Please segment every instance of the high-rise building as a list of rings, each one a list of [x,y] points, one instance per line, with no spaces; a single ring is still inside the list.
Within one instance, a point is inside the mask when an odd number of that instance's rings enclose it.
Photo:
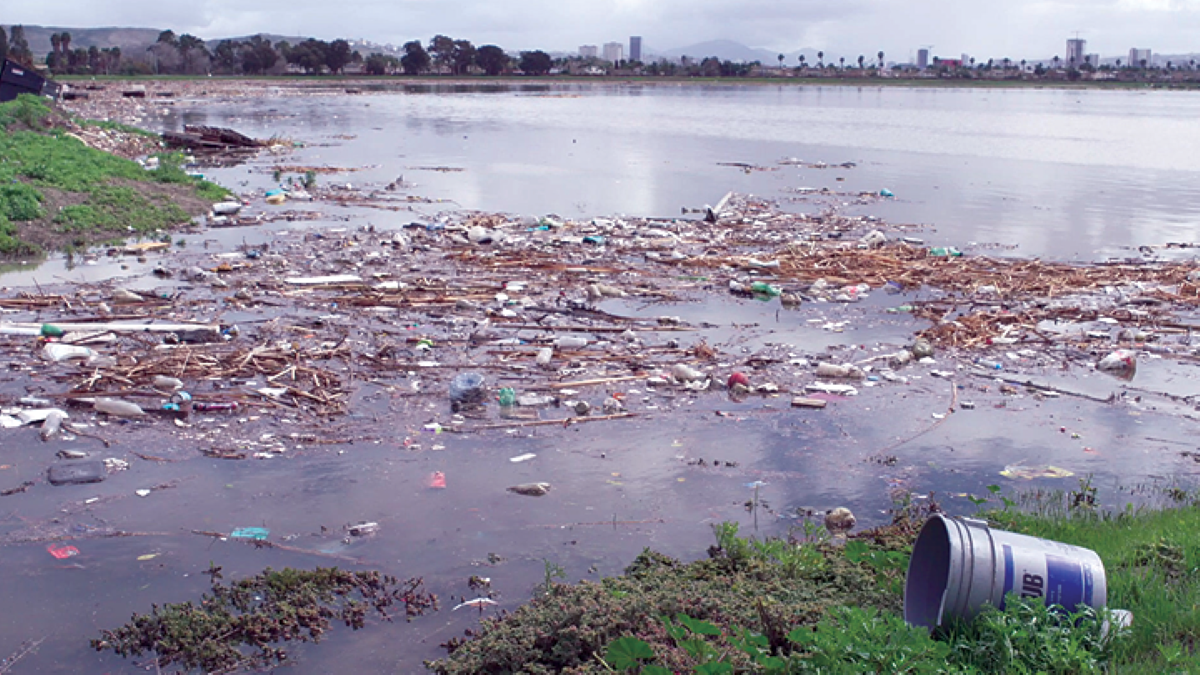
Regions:
[[[624,60],[624,45],[619,42],[612,42],[603,44],[602,58],[607,61],[614,63],[614,64]]]
[[[1066,40],[1066,48],[1065,63],[1069,66],[1078,66],[1085,63],[1085,58],[1086,40],[1076,38]]]
[[[927,68],[929,63],[929,50],[924,48],[918,50],[917,55],[917,68],[923,70]]]
[[[642,36],[631,36],[629,39],[629,60],[639,62],[642,60]]]
[[[593,45],[583,45],[579,47],[579,55],[583,58],[596,58],[599,54],[599,50],[597,46]]]
[[[1144,65],[1148,67],[1152,64],[1152,54],[1150,49],[1145,49],[1131,48],[1129,51],[1129,57],[1128,66],[1133,67],[1142,67],[1144,60]]]
[[[1100,65],[1100,54],[1095,53],[1085,55],[1085,63],[1097,69]]]

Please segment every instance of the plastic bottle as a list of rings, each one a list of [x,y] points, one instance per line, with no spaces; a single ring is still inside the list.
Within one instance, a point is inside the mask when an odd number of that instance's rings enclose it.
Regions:
[[[44,337],[63,337],[64,331],[60,328],[48,323],[41,325],[40,334]]]
[[[449,387],[449,396],[452,403],[482,403],[484,396],[483,388],[484,376],[479,372],[466,372],[458,375],[453,379]]]
[[[929,250],[930,255],[936,257],[960,257],[963,255],[961,251],[953,247],[934,247]]]
[[[554,342],[554,346],[560,348],[580,348],[584,347],[588,344],[588,340],[586,338],[577,336],[560,336]]]
[[[499,404],[506,407],[514,405],[516,400],[515,392],[511,387],[506,387],[499,390]]]
[[[823,362],[817,365],[816,373],[817,377],[828,378],[858,378],[863,376],[862,371],[857,367],[850,365],[839,365],[826,362]]]
[[[1003,364],[999,362],[987,360],[980,358],[976,358],[975,364],[987,369],[998,370],[1003,370]]]
[[[144,410],[136,404],[123,400],[107,398],[97,398],[94,403],[94,408],[96,411],[119,417],[134,417],[141,416],[145,414]]]
[[[57,343],[49,343],[44,346],[43,352],[48,359],[52,361],[59,362],[72,359],[87,359],[99,355],[95,351],[87,347]]]
[[[192,401],[192,410],[200,412],[216,412],[227,411],[232,412],[239,410],[239,405],[236,401],[226,402],[208,402]]]
[[[183,382],[177,378],[173,378],[161,375],[157,375],[154,379],[152,384],[157,389],[171,391],[184,388]]]
[[[546,347],[539,350],[536,357],[536,364],[541,367],[548,367],[552,361],[553,355],[553,349],[549,347]]]
[[[765,282],[757,281],[752,283],[750,288],[752,292],[766,295],[772,297],[780,296],[782,290],[778,287]]]
[[[58,434],[65,416],[63,412],[58,410],[52,410],[47,415],[43,422],[40,432],[40,436],[43,441],[46,441]]]

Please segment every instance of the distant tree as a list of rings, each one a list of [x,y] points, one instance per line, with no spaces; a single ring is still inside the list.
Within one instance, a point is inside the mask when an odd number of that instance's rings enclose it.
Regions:
[[[459,75],[466,74],[470,65],[474,64],[476,50],[472,43],[466,40],[456,40],[454,44],[451,63],[454,75]]]
[[[860,54],[857,59],[859,70],[864,69],[865,56],[864,58],[864,56]]]
[[[209,54],[203,40],[187,33],[179,36],[177,43],[177,48],[180,54],[182,62],[182,69],[184,73],[190,72],[193,59],[193,55],[201,55],[207,59]]]
[[[89,72],[93,74],[100,72],[101,68],[101,53],[99,49],[96,45],[92,45],[87,50],[87,67]]]
[[[777,58],[779,63],[779,69],[782,70],[783,66],[783,62],[785,58],[784,54],[778,54]]]
[[[289,57],[292,47],[292,46],[287,40],[281,40],[274,45],[276,51],[285,62],[290,62]]]
[[[28,67],[32,67],[34,58],[26,38],[23,25],[15,25],[11,27],[11,31],[8,42],[8,57],[14,61]]]
[[[178,40],[175,33],[171,30],[167,30],[161,31],[155,43],[169,45],[173,47],[178,46]]]
[[[801,69],[804,69],[806,66],[806,57],[804,54],[800,54],[798,58],[799,64]]]
[[[332,73],[337,74],[341,72],[345,66],[353,61],[354,55],[347,40],[343,39],[337,39],[328,45],[325,56],[325,65],[329,68]]]
[[[522,52],[521,51],[519,65],[521,70],[528,75],[544,75],[548,73],[553,65],[553,61],[549,55],[543,51],[539,50]]]
[[[878,67],[882,69],[884,66],[884,53],[882,50],[877,53]]]
[[[400,62],[406,74],[411,75],[417,75],[428,70],[431,62],[431,59],[428,53],[420,42],[416,40],[408,42],[404,46],[405,55],[401,57]]]
[[[52,46],[52,51],[47,55],[46,62],[47,67],[53,72],[61,72],[62,68],[60,65],[60,57],[61,41],[59,33],[53,33],[50,38]]]
[[[64,54],[70,50],[70,45],[72,38],[71,33],[63,31],[60,35],[60,39],[62,46],[62,51]]]
[[[392,56],[379,53],[371,53],[365,60],[364,66],[367,73],[371,75],[385,75],[395,71],[400,65],[400,60]]]
[[[1118,59],[1115,60],[1115,64],[1118,70],[1121,68],[1122,60],[1118,58]]]
[[[273,67],[278,62],[279,56],[272,44],[261,35],[255,35],[242,45],[240,50],[241,64],[244,72],[251,74],[263,74]]]
[[[507,66],[509,62],[509,58],[501,48],[495,45],[485,45],[478,48],[475,55],[475,62],[488,76],[495,76],[500,74]]]
[[[824,52],[822,51],[817,51],[818,64],[818,68],[823,68],[824,66],[823,62]]]
[[[330,45],[323,41],[310,38],[291,48],[288,54],[287,62],[302,67],[307,74],[319,74],[327,64]]]
[[[1148,62],[1147,59],[1141,59],[1140,61],[1140,65],[1143,70],[1145,70]]]
[[[232,74],[236,73],[241,64],[239,53],[241,49],[241,43],[231,40],[226,40],[217,44],[213,54],[214,62],[217,70],[226,74]]]
[[[1020,62],[1021,71],[1023,72],[1026,70],[1026,66],[1027,62],[1024,58]]]
[[[1058,69],[1061,60],[1059,56],[1055,55],[1052,60],[1054,65],[1054,69]]]
[[[432,58],[434,63],[440,68],[449,68],[453,73],[453,68],[455,52],[455,42],[452,38],[439,34],[430,40],[428,48],[428,53]]]
[[[839,57],[840,65],[841,65],[841,69],[844,70],[845,66],[844,67],[845,57]]]

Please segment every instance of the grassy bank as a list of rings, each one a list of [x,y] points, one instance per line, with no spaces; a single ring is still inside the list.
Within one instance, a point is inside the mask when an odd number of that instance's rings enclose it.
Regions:
[[[24,95],[0,106],[0,229],[0,257],[35,256],[48,250],[77,248],[137,235],[157,235],[185,222],[227,194],[224,188],[189,177],[182,168],[182,154],[160,154],[158,168],[147,170],[135,162],[89,147],[71,130],[83,127],[35,96]],[[110,125],[104,127],[109,133],[138,133]]]
[[[985,513],[992,526],[1091,548],[1102,557],[1107,571],[1109,607],[1132,610],[1133,628],[1111,635],[1105,623],[1109,613],[1083,608],[1069,615],[1012,596],[1003,613],[990,608],[970,625],[956,625],[931,634],[907,626],[901,617],[903,580],[912,543],[927,512],[904,508],[893,525],[855,536],[843,546],[811,535],[764,541],[736,537],[736,528],[721,527],[707,559],[686,564],[646,551],[620,577],[569,585],[547,582],[538,597],[509,615],[486,620],[465,639],[448,642],[449,656],[428,666],[441,675],[487,672],[651,673],[1176,673],[1200,672],[1195,646],[1200,634],[1200,508],[1191,503],[1171,510],[1101,514],[1086,506],[1087,490],[1063,497],[1070,506],[1033,515],[1011,506]]]

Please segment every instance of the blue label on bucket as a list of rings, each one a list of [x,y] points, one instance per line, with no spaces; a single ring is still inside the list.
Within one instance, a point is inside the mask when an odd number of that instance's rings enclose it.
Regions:
[[[1004,598],[1013,590],[1015,570],[1014,565],[1013,552],[1011,546],[1007,545],[1002,545],[1005,566],[1004,593]],[[1002,597],[1001,602],[1001,609],[1004,609],[1004,601]]]
[[[1069,610],[1075,610],[1079,604],[1091,602],[1091,580],[1090,567],[1086,573],[1079,563],[1069,559],[1050,555],[1046,555],[1047,581],[1045,597],[1047,604],[1058,604]]]

